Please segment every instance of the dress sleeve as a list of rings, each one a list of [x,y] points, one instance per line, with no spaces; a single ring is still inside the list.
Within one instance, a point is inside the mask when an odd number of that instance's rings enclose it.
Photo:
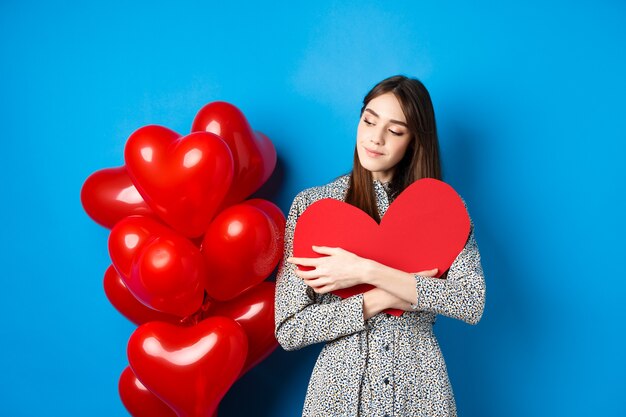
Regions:
[[[480,255],[474,233],[474,226],[470,219],[470,233],[466,245],[454,261],[449,270],[445,279],[427,277],[414,274],[417,292],[417,303],[410,306],[415,310],[427,311],[462,320],[470,324],[477,324],[482,316],[485,302],[485,284]]]
[[[319,304],[317,295],[312,288],[306,285],[302,279],[295,274],[296,265],[285,261],[288,257],[292,256],[293,246],[293,237],[297,219],[304,209],[303,191],[295,197],[290,209],[285,226],[284,255],[279,265],[276,280],[275,303],[275,337],[284,350],[296,350],[315,343],[329,341],[366,329],[363,313],[363,295],[359,294],[342,300],[335,300]]]

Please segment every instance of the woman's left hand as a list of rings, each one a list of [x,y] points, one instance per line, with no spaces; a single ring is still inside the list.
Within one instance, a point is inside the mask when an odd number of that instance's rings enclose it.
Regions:
[[[296,268],[296,275],[303,279],[306,284],[312,287],[315,292],[322,294],[341,289],[346,288],[365,283],[365,277],[369,268],[370,260],[357,255],[341,248],[320,246],[312,246],[313,250],[318,253],[329,256],[324,256],[317,258],[309,258],[291,257],[286,259],[287,262],[315,268],[309,271],[303,271]]]

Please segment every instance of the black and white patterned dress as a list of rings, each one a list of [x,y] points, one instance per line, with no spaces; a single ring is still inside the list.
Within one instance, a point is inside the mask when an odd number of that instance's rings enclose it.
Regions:
[[[364,321],[362,309],[363,294],[355,295],[344,300],[333,294],[317,294],[295,274],[296,266],[283,260],[292,255],[294,229],[299,215],[312,203],[325,197],[344,201],[350,178],[348,173],[325,185],[302,190],[295,198],[291,206],[286,223],[284,256],[277,274],[275,300],[275,336],[284,350],[295,350],[315,343],[326,342],[315,364],[309,383],[302,413],[303,417],[406,416],[456,416],[456,406],[445,363],[433,330],[436,315],[441,314],[475,324],[481,319],[485,300],[485,281],[472,223],[467,243],[450,268],[446,280],[415,275],[418,300],[412,311],[407,311],[399,317],[380,313]],[[390,204],[386,187],[375,179],[374,184],[381,219]]]

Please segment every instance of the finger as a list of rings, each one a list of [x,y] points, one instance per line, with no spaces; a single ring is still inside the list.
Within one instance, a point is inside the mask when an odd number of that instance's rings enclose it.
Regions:
[[[315,258],[295,257],[290,257],[286,259],[286,261],[294,264],[306,266],[317,266],[318,261],[319,263],[319,258]]]
[[[312,249],[317,253],[329,255],[335,254],[340,248],[321,246],[312,245]]]
[[[315,292],[319,294],[323,294],[327,293],[331,291],[330,286],[326,285],[324,286],[322,286],[312,287],[314,291]]]
[[[316,276],[318,277],[313,277],[309,278],[309,277],[303,279],[305,283],[310,286],[315,287],[323,286],[328,284],[328,278],[326,277]]]
[[[322,276],[320,272],[316,269],[307,271],[299,270],[298,269],[297,274],[298,276],[304,279],[316,279],[321,277]]]
[[[422,271],[415,273],[418,275],[430,277],[432,277],[436,275],[438,271],[438,268],[434,268],[434,269]]]

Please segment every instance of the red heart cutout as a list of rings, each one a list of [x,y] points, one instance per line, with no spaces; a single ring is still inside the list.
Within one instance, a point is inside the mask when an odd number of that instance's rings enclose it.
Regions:
[[[138,325],[151,321],[164,321],[176,324],[180,322],[180,318],[149,308],[138,300],[128,289],[122,278],[111,264],[105,272],[103,283],[105,293],[108,299],[115,308],[123,315],[132,322]]]
[[[270,176],[276,166],[276,152],[272,143],[266,136],[259,132],[254,132],[244,115],[236,106],[226,102],[216,101],[206,105],[197,113],[192,125],[192,132],[204,131],[213,133],[221,137],[228,145],[232,152],[234,160],[234,175],[233,184],[221,208],[240,202],[258,189]]]
[[[129,137],[125,149],[125,161],[129,176],[145,200],[155,213],[174,229],[187,237],[197,237],[203,234],[224,198],[231,185],[233,176],[233,158],[228,146],[219,136],[206,132],[196,132],[183,137],[171,130],[161,126],[151,125],[140,128]]]
[[[272,353],[278,344],[274,334],[274,305],[275,283],[264,281],[245,292],[233,300],[222,303],[215,303],[205,312],[205,317],[214,316],[224,316],[232,318],[240,324],[247,335],[248,343],[248,352],[246,361],[240,374],[242,376]]]
[[[281,257],[283,248],[281,244],[283,232],[275,222],[276,215],[268,215],[264,209],[254,204],[249,204],[245,202],[228,207],[216,217],[207,230],[202,245],[202,251],[209,273],[206,290],[210,297],[220,301],[233,299],[246,290],[260,283],[271,274]]]
[[[113,264],[129,290],[140,302],[153,309],[181,317],[189,316],[198,310],[203,302],[206,279],[206,266],[199,249],[190,241],[167,227],[150,218],[142,216],[129,216],[116,224],[109,237],[109,250]]]
[[[104,169],[95,172],[86,179],[81,190],[81,202],[86,213],[98,224],[110,229],[121,219],[130,215],[151,215],[152,211],[145,202],[131,181],[127,173],[126,168],[122,167]]]
[[[385,265],[411,273],[438,268],[438,277],[444,274],[464,247],[470,232],[470,220],[463,201],[450,185],[435,179],[425,178],[414,182],[397,197],[388,208],[379,225],[363,211],[345,202],[329,198],[319,200],[310,205],[299,217],[294,233],[293,253],[295,257],[315,257],[324,256],[313,251],[311,245],[340,247],[362,257],[375,260]],[[372,285],[359,285],[332,292],[344,298],[370,290]],[[403,310],[387,309],[388,313],[400,316]],[[299,266],[303,270],[313,269]]]
[[[199,417],[211,416],[230,387],[236,380],[246,359],[247,351],[247,342],[245,333],[239,324],[227,317],[210,317],[191,327],[181,327],[162,322],[149,322],[137,328],[130,338],[127,351],[130,366],[141,383],[168,405],[180,416]]]
[[[118,387],[119,394],[122,402],[130,414],[134,417],[177,417],[176,413],[162,401],[145,387],[137,378],[130,367],[126,367],[122,373],[119,380]]]

